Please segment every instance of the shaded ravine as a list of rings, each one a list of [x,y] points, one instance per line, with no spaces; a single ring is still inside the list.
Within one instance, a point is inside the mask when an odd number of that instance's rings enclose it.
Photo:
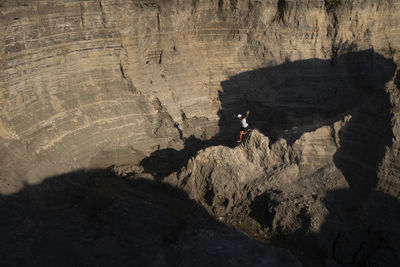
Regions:
[[[127,179],[107,176],[104,169],[77,171],[50,178],[37,185],[27,185],[19,192],[9,195],[0,195],[0,249],[2,253],[0,260],[0,266],[220,266],[228,264],[232,266],[242,266],[246,264],[253,266],[300,266],[299,262],[286,250],[273,248],[269,245],[252,240],[245,235],[222,224],[208,214],[203,208],[187,197],[185,193],[175,188],[157,184],[145,178]]]

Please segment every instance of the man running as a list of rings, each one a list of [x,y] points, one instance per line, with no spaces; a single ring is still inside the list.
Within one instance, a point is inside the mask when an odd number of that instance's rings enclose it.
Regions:
[[[241,115],[243,114],[239,114],[235,117],[240,120],[241,129],[240,130],[240,136],[238,141],[237,139],[237,143],[240,143],[242,140],[242,136],[246,134],[248,130],[248,126],[249,126],[246,120],[250,112],[251,111],[247,111],[245,116]]]

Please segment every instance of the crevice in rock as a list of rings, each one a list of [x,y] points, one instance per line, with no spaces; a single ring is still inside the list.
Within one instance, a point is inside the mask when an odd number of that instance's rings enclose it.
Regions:
[[[99,3],[99,5],[101,13],[102,26],[105,28],[106,26],[106,15],[104,11],[102,0],[100,0]]]
[[[277,12],[274,20],[277,20],[283,23],[285,22],[284,20],[285,12],[287,8],[287,4],[286,0],[278,0],[277,7]]]
[[[178,130],[179,134],[179,139],[183,141],[184,143],[185,139],[183,135],[183,132],[179,125],[179,123],[175,122],[174,125],[174,127]]]
[[[331,65],[335,65],[338,57],[338,52],[339,48],[338,48],[336,43],[338,31],[338,19],[336,13],[333,13],[332,17],[333,21],[332,25],[328,25],[328,31],[326,32],[332,36],[331,50]]]
[[[160,33],[161,30],[160,23],[160,15],[157,11],[157,16],[156,14],[157,20],[157,29]]]
[[[120,61],[119,67],[121,74],[121,76],[126,85],[128,90],[134,94],[138,95],[142,95],[142,94],[134,85],[132,81],[128,76],[125,69],[124,64],[125,61],[128,57],[128,55],[125,47],[121,40],[121,43],[120,48],[121,46]]]
[[[84,12],[85,12],[84,8],[84,4],[82,1],[80,4],[80,12],[81,10],[80,15],[81,27],[85,27]]]
[[[209,177],[207,178],[206,179],[206,184],[204,198],[205,202],[211,207],[213,206],[214,198],[215,194],[213,188],[213,187],[209,180],[211,178]]]
[[[237,8],[238,0],[230,0],[230,2],[231,10],[233,11],[234,15],[237,10]]]
[[[397,88],[400,90],[400,68],[398,67],[395,73],[394,78],[394,82]]]
[[[218,8],[219,12],[222,12],[223,10],[224,0],[218,0]]]
[[[158,64],[162,64],[163,51],[161,51],[159,55],[159,57]]]
[[[191,13],[192,15],[196,12],[198,8],[199,0],[191,0]]]
[[[389,50],[392,56],[395,54],[395,50],[392,45],[387,35],[387,33],[385,30],[385,37],[388,47]]]
[[[325,0],[325,8],[327,12],[335,12],[336,9],[341,5],[342,1],[343,0]]]
[[[122,78],[126,80],[127,78],[125,74],[125,72],[121,61],[120,63],[120,69],[122,77]]]
[[[122,61],[120,61],[120,70],[123,81],[126,83],[128,90],[134,94],[140,93],[139,92],[133,84],[131,80],[126,75]]]

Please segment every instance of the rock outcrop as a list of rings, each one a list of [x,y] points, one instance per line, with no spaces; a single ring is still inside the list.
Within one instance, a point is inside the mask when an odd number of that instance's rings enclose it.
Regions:
[[[398,145],[395,136],[399,116],[398,109],[398,89],[392,81],[386,84],[384,92],[378,93],[374,99],[357,109],[313,131],[304,132],[291,146],[282,138],[273,143],[257,130],[252,131],[245,143],[233,149],[223,146],[211,147],[199,152],[181,171],[166,177],[163,181],[187,192],[190,197],[198,201],[212,214],[222,218],[227,223],[244,230],[254,237],[274,238],[278,240],[284,236],[292,243],[292,248],[300,255],[307,254],[307,261],[314,258],[313,264],[326,264],[382,266],[387,265],[392,266],[399,261],[400,253],[400,234],[398,226],[400,210],[399,171],[397,166],[398,158]]]

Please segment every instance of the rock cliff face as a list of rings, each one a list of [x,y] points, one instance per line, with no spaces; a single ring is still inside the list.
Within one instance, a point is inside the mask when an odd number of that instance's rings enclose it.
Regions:
[[[222,131],[230,132],[229,121],[234,111],[253,105],[258,127],[272,129],[267,134],[277,134],[282,129],[294,123],[313,123],[362,103],[365,95],[365,87],[377,89],[392,71],[393,66],[383,63],[384,59],[398,61],[399,33],[398,1],[345,1],[334,10],[328,10],[324,1],[127,1],[120,0],[84,1],[11,1],[2,1],[0,8],[1,16],[0,60],[1,110],[0,120],[2,193],[10,193],[19,190],[24,183],[37,183],[49,176],[81,168],[104,167],[112,164],[135,163],[156,149],[171,148],[182,150],[184,137],[194,136],[202,140],[209,139]],[[341,57],[347,52],[372,51],[363,56]]]
[[[50,177],[82,169],[104,168],[113,165],[141,165],[158,179],[182,189],[205,206],[210,213],[257,236],[271,238],[282,234],[300,246],[304,241],[311,248],[320,248],[314,256],[317,263],[353,265],[394,263],[399,261],[398,203],[400,188],[400,123],[399,119],[400,35],[400,0],[341,0],[267,0],[263,1],[219,0],[87,0],[53,1],[3,0],[0,4],[0,194],[10,195]],[[234,148],[213,145],[232,145],[237,137],[237,126],[232,115],[251,109],[250,122],[255,129],[244,145]],[[199,148],[206,148],[191,159]]]

